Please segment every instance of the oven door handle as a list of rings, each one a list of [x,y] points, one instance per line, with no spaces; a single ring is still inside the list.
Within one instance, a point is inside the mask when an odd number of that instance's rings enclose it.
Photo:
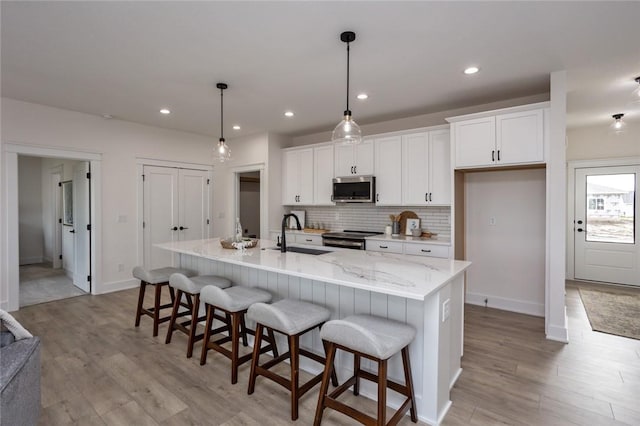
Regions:
[[[340,247],[346,248],[355,247],[361,249],[365,248],[363,242],[344,240],[323,239],[323,246]]]

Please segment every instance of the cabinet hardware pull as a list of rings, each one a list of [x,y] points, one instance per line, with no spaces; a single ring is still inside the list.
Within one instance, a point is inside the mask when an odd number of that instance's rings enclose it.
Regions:
[[[379,193],[377,193],[376,196],[376,202],[379,202]]]
[[[432,193],[429,193],[429,202],[433,201],[432,200]]]
[[[385,246],[379,245],[379,248],[383,249],[387,249],[388,247],[389,246]]]
[[[492,157],[492,162],[495,162],[495,150],[492,150],[492,155],[491,153]]]
[[[354,166],[351,166],[351,174],[354,174]]]
[[[357,166],[354,166],[354,174],[357,174]]]
[[[500,161],[500,150],[497,150],[497,160]]]
[[[428,202],[428,193],[425,193],[425,202]]]
[[[430,251],[432,250],[422,249],[421,248],[421,252],[428,253],[432,252]]]
[[[311,242],[314,240],[310,239],[305,239],[306,242]]]

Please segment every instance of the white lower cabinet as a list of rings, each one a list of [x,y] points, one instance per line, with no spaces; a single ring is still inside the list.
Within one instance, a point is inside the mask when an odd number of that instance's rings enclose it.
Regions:
[[[426,244],[408,243],[404,243],[404,253],[410,255],[415,255],[432,257],[447,258],[449,257],[449,246]]]
[[[383,252],[402,254],[403,252],[403,242],[384,241],[368,240],[366,242],[366,250],[370,251]]]
[[[297,243],[302,244],[315,245],[322,246],[323,244],[321,235],[313,234],[301,234],[297,233],[292,235],[295,237],[292,241],[294,241]],[[287,237],[289,238],[289,234]]]

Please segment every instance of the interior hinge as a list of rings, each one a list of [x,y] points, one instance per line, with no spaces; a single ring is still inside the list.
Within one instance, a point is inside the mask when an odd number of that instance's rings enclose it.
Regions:
[[[207,225],[211,224],[210,223],[210,221],[208,218],[206,221]]]
[[[91,282],[91,275],[88,275],[87,277],[87,281],[90,282]]]
[[[58,186],[61,187],[62,186],[62,182],[58,182]]]
[[[143,221],[142,225],[144,229],[146,226],[146,222]]]
[[[62,223],[62,219],[60,217],[58,220],[58,223]]]
[[[142,174],[142,179],[144,183],[145,180],[145,176],[146,175]]]
[[[91,231],[91,224],[87,224],[87,230],[90,231]]]
[[[207,179],[207,185],[211,184],[210,183],[210,179]]]
[[[86,173],[86,178],[89,179],[91,179],[91,173],[89,172]]]
[[[63,257],[61,253],[59,256],[60,261],[61,260],[62,260]]]

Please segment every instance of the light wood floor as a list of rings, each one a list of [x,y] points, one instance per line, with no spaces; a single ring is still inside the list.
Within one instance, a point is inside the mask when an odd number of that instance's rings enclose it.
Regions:
[[[230,385],[229,360],[211,352],[206,366],[200,367],[198,361],[200,344],[196,345],[195,358],[185,359],[186,337],[175,333],[171,345],[164,345],[165,323],[158,338],[151,338],[151,319],[145,316],[139,329],[133,327],[137,289],[98,296],[85,296],[23,308],[14,314],[27,328],[42,339],[42,425],[289,425],[289,397],[278,385],[259,379],[254,396],[246,395],[248,365],[241,366],[238,385]],[[571,343],[567,345],[544,339],[544,319],[473,306],[466,306],[465,343],[462,374],[452,392],[453,405],[445,420],[444,425],[493,425],[497,424],[532,425],[640,425],[640,341],[592,332],[575,286],[568,283],[567,298]],[[299,425],[312,424],[318,390],[312,390],[301,402]],[[354,423],[338,413],[327,411],[323,425],[348,425]],[[374,413],[374,403],[358,397],[359,404]],[[413,424],[405,417],[401,425]]]

